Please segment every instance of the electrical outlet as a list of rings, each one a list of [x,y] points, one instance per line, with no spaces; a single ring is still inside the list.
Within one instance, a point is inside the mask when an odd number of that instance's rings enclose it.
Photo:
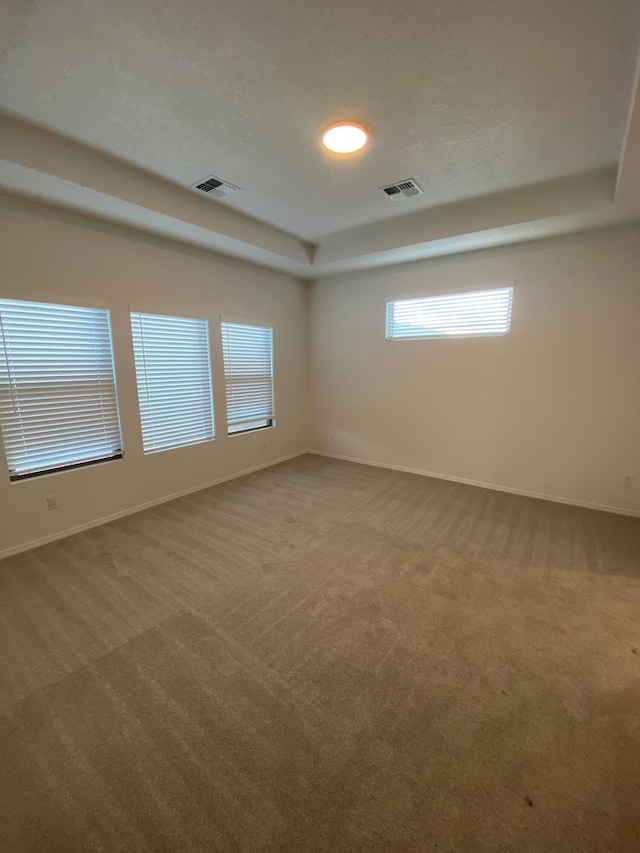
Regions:
[[[635,482],[635,477],[630,475],[628,475],[623,477],[623,487],[628,488],[630,488],[634,486]]]
[[[334,441],[335,437],[335,436],[334,432],[330,432],[329,437],[330,441]]]
[[[50,510],[56,510],[58,507],[58,500],[57,495],[50,495],[46,497],[47,509]]]
[[[266,441],[262,441],[262,448],[263,450],[267,450],[267,443]]]

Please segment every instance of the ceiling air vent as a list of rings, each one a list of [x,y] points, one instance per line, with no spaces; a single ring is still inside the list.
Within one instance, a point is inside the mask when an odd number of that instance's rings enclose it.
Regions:
[[[406,179],[406,180],[387,186],[381,188],[388,198],[394,201],[424,193],[422,189],[413,179]]]
[[[237,191],[240,188],[219,179],[214,176],[208,176],[208,177],[192,185],[193,188],[208,195],[213,198],[223,198]]]

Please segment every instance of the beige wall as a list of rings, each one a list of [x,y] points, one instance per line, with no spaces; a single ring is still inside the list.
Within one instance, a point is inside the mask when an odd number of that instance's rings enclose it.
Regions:
[[[3,452],[0,461],[0,554],[33,542],[214,481],[306,449],[306,310],[304,285],[287,276],[187,248],[38,205],[5,197],[0,205],[1,294],[5,296],[98,302],[111,309],[114,349],[125,454],[125,459],[10,484]],[[210,320],[216,436],[213,442],[144,456],[142,450],[128,309],[130,303],[145,309],[205,316]],[[219,315],[274,326],[274,360],[277,427],[271,430],[230,437],[226,436],[226,416]],[[57,493],[60,509],[47,511],[45,497]]]
[[[337,277],[313,284],[310,307],[313,450],[600,506],[640,511],[640,231],[635,227],[500,249]],[[385,342],[385,302],[391,299],[499,286],[511,283],[515,286],[511,332],[507,337],[394,342]],[[635,488],[622,487],[624,475],[636,476]]]

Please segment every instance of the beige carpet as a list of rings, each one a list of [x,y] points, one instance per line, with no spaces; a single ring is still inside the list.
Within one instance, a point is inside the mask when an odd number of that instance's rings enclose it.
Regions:
[[[1,722],[0,848],[11,853],[42,851],[162,851],[394,853],[401,851],[551,853],[637,853],[640,849],[640,521],[409,475],[307,456],[0,563]]]

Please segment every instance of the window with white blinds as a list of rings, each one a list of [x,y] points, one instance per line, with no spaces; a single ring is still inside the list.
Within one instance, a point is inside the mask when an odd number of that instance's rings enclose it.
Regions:
[[[487,336],[505,335],[509,332],[513,291],[513,286],[467,293],[458,293],[388,302],[386,318],[386,338],[392,340],[452,337]]]
[[[150,453],[204,442],[214,438],[213,401],[208,321],[202,319],[135,312],[130,312],[144,453]]]
[[[106,460],[123,457],[113,360],[109,310],[103,309],[0,298],[0,419],[10,478],[16,480]]]
[[[221,325],[226,388],[228,431],[231,434],[274,426],[273,346],[271,327],[266,327],[240,324],[223,321]]]

